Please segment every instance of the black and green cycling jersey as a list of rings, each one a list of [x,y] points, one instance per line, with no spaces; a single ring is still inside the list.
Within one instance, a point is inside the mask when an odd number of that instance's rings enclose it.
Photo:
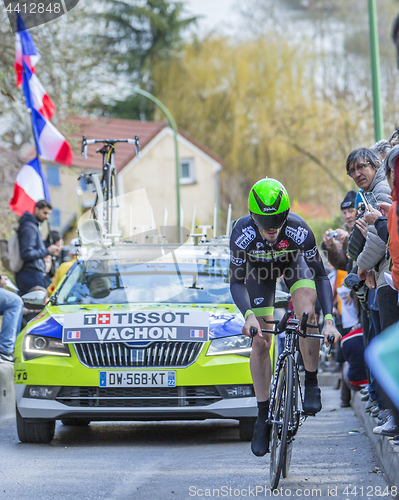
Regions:
[[[277,239],[270,245],[261,235],[256,224],[249,215],[241,218],[235,224],[231,233],[230,244],[231,259],[230,266],[230,287],[234,301],[244,316],[253,311],[257,316],[272,315],[275,295],[276,280],[282,276],[291,293],[298,288],[305,287],[316,289],[318,298],[325,316],[332,314],[332,290],[321,258],[318,250],[313,232],[304,220],[298,214],[290,213],[286,221],[280,229]]]

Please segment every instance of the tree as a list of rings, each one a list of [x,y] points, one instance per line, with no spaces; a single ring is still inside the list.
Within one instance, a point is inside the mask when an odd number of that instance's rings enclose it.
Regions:
[[[179,126],[224,158],[227,164],[221,176],[224,207],[232,202],[235,216],[245,213],[248,192],[253,183],[265,176],[276,177],[286,185],[294,200],[319,203],[335,210],[339,205],[343,193],[352,186],[345,173],[345,161],[359,132],[358,123],[363,117],[361,109],[342,98],[326,99],[317,87],[316,54],[307,41],[293,44],[285,37],[276,32],[269,31],[268,36],[236,43],[226,38],[209,37],[201,42],[194,42],[186,47],[180,59],[156,65],[153,75],[158,95],[172,113]]]
[[[68,136],[68,130],[64,126],[66,116],[83,112],[101,87],[112,81],[111,75],[107,74],[101,62],[103,53],[101,45],[92,43],[90,36],[91,25],[87,21],[87,2],[81,1],[68,15],[29,30],[41,58],[36,66],[36,74],[56,106],[56,111],[52,121],[59,130]],[[0,30],[2,42],[2,50],[0,54],[0,89],[2,93],[0,101],[0,113],[7,118],[7,127],[2,129],[1,140],[15,150],[32,140],[30,117],[26,110],[22,88],[15,89],[15,73],[14,69],[15,51],[15,36],[11,31],[4,9],[0,14]]]
[[[168,0],[103,0],[105,11],[96,13],[95,18],[105,22],[105,28],[97,37],[107,49],[108,61],[118,74],[124,74],[127,82],[142,86],[148,91],[153,92],[152,70],[156,61],[167,61],[172,60],[183,46],[182,34],[187,27],[196,21],[196,17],[182,18],[184,5],[180,2],[172,2]],[[154,112],[154,104],[150,101],[145,101],[135,96],[126,96],[125,100],[116,100],[103,106],[105,113],[122,118],[144,118],[151,119]]]
[[[268,29],[272,28],[293,41],[299,39],[308,39],[314,50],[315,59],[314,64],[318,66],[317,75],[319,89],[333,105],[336,97],[353,102],[364,110],[364,115],[359,122],[362,136],[368,141],[372,139],[369,127],[372,123],[372,99],[368,8],[365,0],[354,0],[350,2],[346,0],[283,0],[277,3],[270,0],[249,0],[240,6],[246,28],[252,38],[267,36]],[[395,50],[391,38],[392,24],[398,10],[397,0],[377,0],[377,12],[381,65],[381,87],[383,111],[385,122],[385,133],[388,139],[391,132],[398,125],[399,105],[399,85],[395,63]],[[371,145],[364,142],[358,146]]]

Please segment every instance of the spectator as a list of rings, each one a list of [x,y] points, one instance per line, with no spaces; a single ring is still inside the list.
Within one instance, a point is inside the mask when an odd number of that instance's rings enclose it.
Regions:
[[[399,129],[395,129],[393,133],[391,135],[389,141],[390,143],[392,148],[397,145],[399,144]]]
[[[62,248],[63,244],[64,243],[61,235],[58,231],[52,230],[50,230],[48,235],[45,241],[45,244],[46,248],[54,244]]]
[[[395,164],[399,157],[399,146],[395,146],[387,156],[384,164],[386,176],[392,192],[393,204],[383,203],[378,204],[380,211],[375,210],[370,207],[369,211],[365,213],[364,217],[368,223],[374,225],[380,237],[389,244],[389,254],[392,261],[392,281],[396,291],[389,287],[391,291],[391,302],[392,312],[389,318],[392,324],[399,322],[399,308],[397,303],[399,286],[399,243],[398,228],[397,205],[395,188],[394,171]],[[373,429],[373,433],[394,436],[399,433],[399,419],[398,421],[389,409],[386,414],[387,420]],[[382,322],[387,328],[387,321]]]
[[[390,140],[380,140],[371,146],[369,149],[381,158],[382,162],[384,160],[386,156],[393,146],[391,144]]]
[[[16,283],[19,290],[19,294],[23,295],[31,290],[35,286],[46,288],[45,283],[45,267],[44,256],[51,255],[57,256],[60,252],[60,248],[54,244],[46,248],[39,229],[39,224],[48,219],[51,212],[51,204],[46,200],[41,200],[36,203],[33,214],[25,212],[21,218],[18,229],[18,234],[21,258],[24,262],[22,269],[16,275]]]
[[[360,229],[367,230],[366,242],[363,249],[357,258],[358,270],[358,275],[360,279],[365,280],[368,288],[377,288],[377,292],[378,302],[380,306],[380,320],[385,320],[386,315],[390,316],[390,310],[385,301],[388,293],[386,289],[389,288],[385,280],[384,272],[389,272],[389,263],[385,256],[386,250],[385,242],[378,235],[374,225],[368,225],[364,218],[356,220],[356,226]],[[381,163],[379,159],[373,152],[366,148],[354,150],[348,157],[346,165],[348,175],[352,177],[357,186],[367,192],[372,192],[378,202],[382,202],[391,203],[390,194],[391,190],[385,176],[384,168],[380,168]],[[375,274],[371,271],[375,270]]]
[[[337,229],[338,237],[330,237],[331,229],[327,230],[323,239],[322,249],[326,251],[328,260],[335,269],[340,270],[348,270],[347,268],[349,260],[346,253],[348,244],[349,234],[353,228],[357,212],[355,205],[356,192],[352,190],[347,193],[341,204],[341,211],[345,221],[342,229]],[[340,242],[341,248],[339,246],[336,242]],[[349,264],[351,269],[353,267]]]
[[[0,334],[0,362],[13,362],[13,355],[16,336],[19,332],[21,323],[23,307],[23,301],[18,295],[5,289],[7,277],[2,275],[0,278],[0,314],[3,316]]]
[[[342,286],[345,275],[353,268],[353,262],[347,255],[347,250],[349,235],[354,225],[357,212],[355,205],[356,192],[352,190],[345,195],[340,207],[345,222],[342,229],[336,229],[337,237],[331,237],[331,229],[327,230],[323,239],[322,249],[326,250],[329,263],[334,267],[334,278],[331,277],[333,293],[335,324],[339,332],[343,335],[349,332],[352,327],[358,323],[357,298],[354,293],[352,297],[350,290]],[[342,356],[340,345],[338,344],[335,354],[335,360],[342,367],[344,360]]]
[[[393,368],[397,366],[397,358],[398,332],[397,327],[392,327],[389,331],[384,333],[377,339],[372,344],[366,351],[366,356],[369,362],[377,357],[384,360],[383,366],[388,368],[385,372],[381,371],[381,367],[374,373],[382,385],[385,385],[385,391],[390,393],[391,407],[394,414],[391,418],[391,422],[387,422],[388,429],[383,428],[379,429],[382,434],[393,435],[393,444],[399,445],[399,380],[397,374]],[[397,203],[395,203],[397,211],[389,210],[389,230],[393,239],[397,243],[390,243],[389,248],[393,250],[392,262],[399,262],[397,254],[398,220],[399,213]],[[396,157],[396,152],[385,165],[390,170],[394,170],[394,174],[390,173],[387,176],[390,182],[391,188],[395,183],[394,199],[399,200],[399,162]],[[397,62],[399,68],[399,14],[395,19],[392,31],[392,38],[396,48]],[[392,148],[399,143],[399,129],[396,129],[390,138]],[[397,269],[393,269],[393,277],[396,281],[397,275]],[[380,209],[384,208],[379,203]]]
[[[44,243],[47,248],[53,245],[60,247],[60,254],[57,256],[53,256],[49,255],[44,258],[46,266],[46,283],[49,287],[57,269],[62,262],[62,251],[64,243],[61,234],[57,231],[51,230],[48,235]]]
[[[361,328],[357,328],[346,335],[341,339],[341,347],[343,356],[345,360],[342,372],[343,373],[341,389],[341,407],[349,407],[351,398],[351,390],[356,392],[367,385],[368,382],[364,357],[364,350],[363,333]]]
[[[78,255],[80,255],[80,249],[78,237],[70,241],[68,253],[70,260],[63,263],[59,266],[55,273],[54,278],[52,282],[48,288],[49,295],[51,295],[61,280],[77,259]]]
[[[357,258],[358,269],[357,273],[360,279],[365,281],[370,290],[368,297],[370,313],[362,309],[362,325],[366,347],[374,336],[380,333],[381,329],[380,323],[383,318],[391,314],[390,307],[386,301],[387,290],[388,287],[383,273],[389,271],[389,263],[385,257],[386,249],[385,243],[378,235],[374,225],[368,225],[362,217],[355,222],[355,226],[362,231],[365,238],[365,244]],[[391,203],[390,196],[390,188],[385,176],[384,170],[381,166],[381,160],[375,153],[366,148],[360,148],[352,152],[347,158],[346,167],[347,173],[354,181],[359,188],[367,192],[372,192],[378,202]],[[374,389],[376,385],[371,378],[370,402],[367,409],[378,414],[378,410],[383,410],[385,406],[378,392]],[[374,291],[377,287],[378,307],[375,302]],[[379,305],[379,313],[376,312]]]
[[[378,204],[380,211],[371,208],[365,213],[364,218],[367,224],[374,224],[380,238],[388,244],[389,240],[389,254],[392,261],[392,279],[396,290],[399,290],[399,238],[397,230],[397,220],[396,209],[397,203],[396,198],[394,176],[394,164],[399,155],[399,146],[395,146],[388,155],[384,164],[385,171],[387,180],[392,191],[391,192],[393,203],[392,205],[382,202]]]

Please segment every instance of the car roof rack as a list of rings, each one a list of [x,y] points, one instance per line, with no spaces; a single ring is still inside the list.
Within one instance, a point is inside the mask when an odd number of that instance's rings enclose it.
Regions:
[[[180,233],[178,238],[178,230],[175,231],[176,241],[169,241],[167,233],[167,228],[168,212],[165,205],[163,217],[163,225],[159,228],[148,226],[134,226],[132,229],[139,232],[124,239],[121,242],[145,245],[174,245],[178,244],[180,239],[180,244],[196,246],[209,245],[228,246],[231,232],[231,218],[232,208],[230,203],[228,209],[226,225],[226,230],[224,234],[217,236],[217,204],[214,205],[213,225],[196,224],[196,207],[194,204],[191,222],[191,228],[188,234],[186,228],[180,226]],[[208,239],[208,229],[213,229],[213,237]],[[181,206],[180,220],[183,220],[184,212]],[[195,232],[196,229],[200,229],[201,232]]]

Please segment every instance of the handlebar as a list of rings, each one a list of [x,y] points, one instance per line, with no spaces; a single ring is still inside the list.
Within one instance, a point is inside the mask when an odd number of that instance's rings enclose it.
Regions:
[[[85,160],[87,157],[87,146],[98,143],[102,143],[105,145],[109,145],[113,146],[117,143],[123,143],[134,144],[136,147],[136,154],[139,159],[140,157],[140,144],[138,135],[135,136],[135,139],[89,139],[89,141],[85,135],[83,135],[82,140],[82,146],[81,153]]]
[[[283,317],[278,323],[274,321],[268,322],[266,323],[277,324],[275,330],[261,329],[261,333],[267,333],[277,335],[286,330],[296,334],[304,338],[315,338],[324,339],[324,335],[316,334],[310,334],[306,333],[307,328],[317,328],[317,325],[307,324],[309,313],[305,312],[302,316],[301,321],[293,318],[289,319],[293,312],[293,311],[288,310]],[[326,337],[329,344],[328,356],[330,353],[335,339],[333,334],[330,334]],[[252,338],[257,335],[258,329],[254,327],[250,327],[250,334]]]

